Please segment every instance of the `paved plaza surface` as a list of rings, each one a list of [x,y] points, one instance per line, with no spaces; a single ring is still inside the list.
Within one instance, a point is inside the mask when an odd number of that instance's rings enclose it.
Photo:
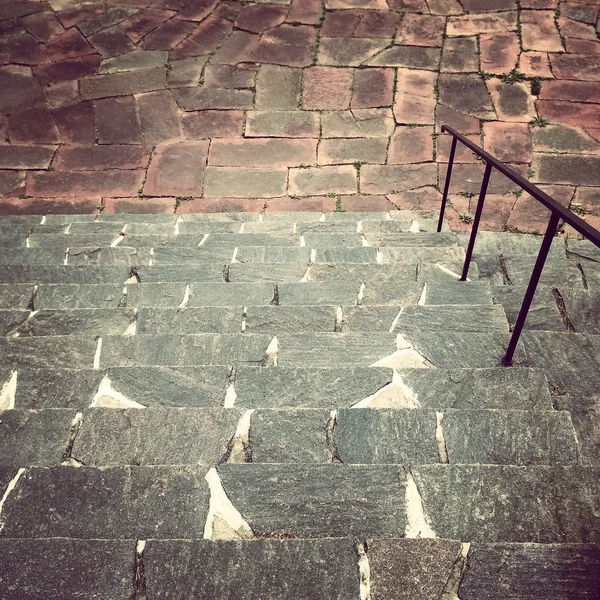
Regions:
[[[444,179],[450,144],[448,136],[439,135],[441,124],[449,124],[528,177],[561,202],[598,224],[600,209],[600,44],[598,38],[599,0],[271,0],[250,2],[231,0],[127,0],[79,3],[72,0],[17,0],[0,4],[0,124],[4,143],[0,148],[0,209],[4,214],[28,212],[198,212],[214,210],[331,210],[340,205],[348,210],[433,209],[440,205],[439,183]],[[482,221],[487,230],[544,231],[546,213],[501,176],[492,178],[491,198]],[[450,225],[467,229],[483,167],[468,151],[460,151],[454,177]]]
[[[500,365],[541,238],[525,234],[481,232],[466,282],[456,281],[465,256],[466,233],[434,232],[437,216],[396,211],[385,213],[331,212],[158,215],[63,215],[4,217],[0,220],[0,502],[0,597],[4,600],[174,600],[591,600],[600,597],[600,253],[587,242],[557,237],[512,368]]]

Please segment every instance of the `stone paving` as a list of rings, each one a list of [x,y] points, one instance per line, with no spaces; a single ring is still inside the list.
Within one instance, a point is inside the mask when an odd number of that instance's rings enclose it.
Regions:
[[[71,0],[14,0],[0,5],[0,127],[4,141],[0,149],[0,209],[1,213],[128,212],[188,213],[230,210],[345,210],[438,209],[449,149],[449,137],[440,134],[440,124],[450,124],[536,182],[559,201],[598,225],[600,218],[600,46],[598,31],[599,0],[356,0],[116,0],[82,3]],[[493,230],[544,231],[546,212],[501,176],[493,178],[482,227]],[[459,152],[448,217],[454,229],[467,228],[483,168],[470,152]]]
[[[499,366],[540,239],[526,234],[481,232],[467,282],[457,281],[468,241],[465,233],[434,233],[436,213],[394,212],[285,212],[164,215],[96,215],[4,216],[0,224],[0,597],[4,600],[75,599],[338,600],[565,600],[598,598],[600,586],[600,328],[600,253],[587,242],[556,238],[513,368]]]

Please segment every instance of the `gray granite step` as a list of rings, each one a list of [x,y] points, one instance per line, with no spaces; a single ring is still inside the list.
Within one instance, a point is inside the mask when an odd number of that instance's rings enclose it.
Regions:
[[[580,454],[580,464],[598,466],[600,463],[600,398],[596,397],[589,397],[559,396],[554,399],[554,403],[557,409],[562,410],[569,411],[576,435]]]

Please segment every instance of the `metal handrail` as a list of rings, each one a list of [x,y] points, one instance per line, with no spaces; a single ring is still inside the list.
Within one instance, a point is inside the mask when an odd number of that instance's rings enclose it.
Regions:
[[[503,362],[504,366],[510,366],[530,308],[554,237],[560,220],[570,225],[578,232],[600,248],[600,232],[568,209],[564,207],[536,186],[528,181],[518,173],[448,126],[443,125],[441,129],[442,133],[448,133],[453,137],[437,231],[441,231],[447,202],[457,143],[459,141],[479,157],[485,161],[486,166],[480,192],[460,281],[466,281],[475,243],[482,211],[492,171],[495,168],[547,208],[551,214],[527,289]]]

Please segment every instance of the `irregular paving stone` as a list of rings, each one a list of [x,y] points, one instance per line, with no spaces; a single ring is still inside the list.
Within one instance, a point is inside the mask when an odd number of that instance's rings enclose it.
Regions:
[[[245,133],[246,137],[280,137],[303,138],[318,138],[319,134],[319,119],[316,113],[300,111],[248,111],[246,119],[246,128]]]
[[[510,73],[516,66],[519,56],[520,49],[518,37],[516,33],[508,32],[504,34],[497,34],[483,35],[480,39],[481,53],[480,62],[482,71],[497,74],[501,74]]]
[[[552,75],[549,65],[549,54],[545,52],[541,52],[528,51],[520,54],[518,70],[522,72],[529,77],[551,77]]]
[[[486,82],[495,107],[498,118],[504,121],[519,122],[529,122],[536,117],[534,99],[530,92],[530,88],[522,83],[504,83],[500,80],[496,79],[491,79]]]
[[[462,37],[458,38],[445,38],[443,45],[443,49],[440,70],[442,72],[474,72],[478,70],[479,66],[479,62],[477,41],[477,37]]]
[[[532,144],[528,127],[525,124],[513,123],[490,122],[483,125],[483,129],[485,141],[485,149],[495,157],[504,162],[523,163],[529,163],[532,159]]]
[[[375,600],[382,600],[393,597],[403,600],[423,600],[440,596],[446,584],[448,577],[460,551],[460,543],[455,541],[424,539],[392,539],[376,538],[368,540],[368,556],[370,568],[371,597]]]
[[[168,143],[157,147],[149,168],[144,186],[144,192],[149,195],[180,196],[202,196],[202,184],[204,169],[208,153],[208,141],[203,141],[172,144]]]
[[[430,465],[412,469],[422,499],[424,511],[437,535],[452,539],[471,539],[475,542],[506,542],[556,543],[594,541],[598,539],[598,518],[592,513],[597,484],[595,469],[583,467],[531,467],[527,469],[508,466],[465,466]]]
[[[397,127],[391,139],[388,156],[388,164],[397,164],[418,163],[430,161],[433,157],[433,137],[430,129],[426,127],[411,128],[407,127]]]
[[[444,17],[412,14],[409,13],[402,19],[396,39],[396,43],[401,44],[432,47],[441,46],[445,27],[445,21]]]
[[[352,108],[366,108],[388,106],[392,104],[393,100],[393,94],[394,74],[391,69],[375,69],[360,69],[355,73],[354,82],[354,91],[351,103]]]
[[[597,127],[600,123],[600,111],[597,106],[590,104],[580,104],[563,101],[551,101],[539,100],[536,104],[538,111],[551,121],[579,127],[583,122],[587,122],[593,127]]]
[[[101,597],[125,598],[133,593],[132,574],[135,549],[135,540],[121,541],[64,539],[0,539],[0,547],[3,576],[0,586],[0,592],[6,600],[31,600],[42,597],[54,600],[82,598],[89,594]]]
[[[314,164],[316,163],[317,140],[289,140],[270,139],[266,140],[216,140],[211,143],[209,159],[209,164],[215,166],[265,167],[269,166],[274,167],[296,166]]]
[[[135,50],[135,46],[127,35],[121,31],[121,29],[116,26],[97,33],[89,37],[89,40],[98,51],[104,58],[108,58],[122,55]]]
[[[374,66],[405,67],[417,69],[423,69],[435,71],[439,65],[441,52],[439,48],[429,48],[417,46],[404,46],[398,45],[383,51],[368,62],[369,65]]]
[[[344,537],[350,534],[361,535],[389,534],[404,532],[405,511],[403,503],[397,500],[404,497],[404,474],[398,467],[385,465],[370,466],[318,465],[230,465],[220,465],[218,470],[224,490],[233,504],[246,520],[256,535],[260,537],[303,537],[321,535],[332,537]],[[336,494],[324,492],[333,488]]]
[[[322,65],[349,66],[359,66],[375,55],[388,45],[388,41],[383,39],[376,38],[372,39],[362,38],[346,39],[348,38],[333,38],[321,37],[320,40],[318,64]]]
[[[597,290],[587,290],[583,291],[566,289],[562,294],[567,314],[571,323],[576,331],[592,334],[599,334],[600,330],[593,315],[597,314],[599,298],[599,294]]]
[[[181,87],[196,87],[199,83],[203,68],[209,57],[190,57],[183,59],[169,61],[170,68],[167,73],[167,85],[169,89]]]
[[[22,475],[15,490],[4,505],[4,536],[16,538],[43,537],[76,537],[84,539],[145,539],[153,537],[182,537],[191,531],[202,532],[208,511],[209,495],[208,485],[203,481],[207,467],[177,467],[173,466],[96,468],[60,466],[51,468],[32,468]],[[48,510],[57,516],[51,520],[47,519]]]
[[[513,31],[517,29],[517,11],[507,11],[490,14],[479,14],[450,17],[448,20],[446,35],[451,36],[475,35],[480,34],[502,33],[508,31]]]
[[[72,449],[72,456],[78,461],[88,466],[125,465],[147,466],[152,465],[188,465],[217,464],[226,453],[229,441],[233,438],[241,412],[236,410],[217,408],[150,408],[142,410],[136,408],[117,410],[110,408],[91,408],[84,412],[81,426]]]
[[[560,152],[590,154],[600,154],[600,143],[582,129],[578,127],[572,127],[561,125],[550,125],[545,127],[532,129],[532,133],[534,146],[537,151],[556,153]]]
[[[25,284],[17,285],[11,284],[13,285],[0,285],[0,307],[7,309],[28,309],[32,305],[35,295],[35,290],[31,285]]]
[[[113,196],[134,196],[140,188],[143,172],[139,171],[108,170],[99,172],[42,172],[31,176],[27,183],[27,191],[29,195],[58,198],[63,198],[100,195]]]
[[[56,143],[60,141],[57,128],[53,120],[52,115],[48,109],[44,107],[37,107],[28,109],[14,113],[8,117],[8,125],[9,135],[12,142],[51,144]]]
[[[95,77],[85,78],[80,81],[80,92],[83,100],[109,97],[114,96],[133,94],[152,91],[166,88],[166,69],[160,68],[155,68],[103,75]]]
[[[131,71],[141,69],[159,68],[165,66],[168,58],[168,53],[163,51],[134,51],[117,57],[104,59],[99,68],[99,74],[104,74],[123,71]]]
[[[40,411],[22,410],[6,410],[0,412],[0,426],[2,433],[0,464],[4,467],[28,467],[33,465],[46,466],[59,465],[66,450],[70,427],[76,412],[69,410],[44,410]]]
[[[532,50],[554,52],[563,52],[561,40],[555,22],[555,14],[551,11],[535,11],[523,10],[520,15],[521,23],[523,50]]]
[[[204,88],[178,88],[174,90],[174,96],[178,103],[184,110],[189,111],[209,109],[249,109],[253,108],[253,94],[251,90],[234,90],[210,87]]]
[[[574,595],[582,597],[593,594],[598,585],[598,575],[599,551],[597,545],[585,544],[568,544],[562,543],[554,545],[540,544],[477,544],[471,546],[468,557],[468,566],[460,583],[459,592],[466,600],[474,599],[483,592],[491,599],[505,598],[507,594],[517,597],[527,597],[533,594],[561,600],[566,600]]]
[[[600,83],[594,82],[574,81],[558,80],[544,82],[539,98],[544,100],[548,99],[563,100],[574,100],[577,102],[596,102],[598,97],[600,97]]]
[[[388,136],[394,131],[394,119],[390,109],[354,109],[350,111],[324,112],[321,119],[322,127],[322,136],[328,138],[342,138],[359,137],[357,138],[382,137]]]
[[[154,144],[181,137],[181,127],[176,103],[172,95],[169,91],[159,91],[141,95],[137,97],[138,111],[143,138],[147,144]]]
[[[339,110],[348,108],[351,100],[351,88],[353,80],[353,75],[351,69],[337,69],[329,67],[314,67],[304,71],[303,88],[303,107],[306,109],[332,109]]]
[[[103,338],[103,348],[100,359],[101,367],[162,366],[227,365],[238,363],[262,365],[266,362],[266,350],[272,338],[266,335],[234,334],[198,334],[182,336],[164,334],[155,336],[133,336],[122,338],[107,336]]]
[[[415,165],[364,165],[361,169],[361,193],[380,194],[395,193],[414,188],[421,187],[428,185],[435,185],[437,178],[437,168],[435,164],[430,163]]]
[[[248,169],[228,168],[208,167],[205,171],[204,193],[205,197],[237,197],[246,198],[250,197],[259,198],[278,197],[286,194],[287,178],[287,169]]]
[[[449,463],[469,464],[544,465],[552,466],[577,464],[578,460],[577,444],[569,414],[565,411],[553,412],[492,411],[488,410],[458,411],[444,411],[442,425]]]
[[[219,110],[203,110],[196,112],[189,112],[182,115],[181,119],[185,135],[188,139],[225,138],[237,137],[242,135],[244,120],[244,113],[240,111],[229,110],[225,111]],[[251,136],[247,130],[246,135]]]
[[[243,408],[334,408],[340,406],[349,406],[371,395],[391,381],[391,371],[384,369],[371,369],[367,367],[304,368],[279,366],[275,369],[263,369],[241,366],[236,374],[235,386],[237,395],[236,406]]]
[[[172,594],[210,598],[226,597],[241,593],[249,600],[289,600],[305,597],[307,589],[320,596],[336,600],[352,597],[358,587],[359,577],[354,546],[349,540],[283,540],[222,541],[216,543],[206,540],[149,541],[146,546],[144,558],[146,576],[148,587],[158,599],[168,598]],[[277,578],[272,578],[273,568],[280,574]]]
[[[252,414],[249,437],[249,445],[253,463],[300,463],[304,464],[319,463],[332,463],[332,457],[327,438],[327,429],[330,418],[330,412],[321,410],[259,410]]]
[[[597,156],[564,155],[534,154],[534,160],[532,166],[535,172],[534,181],[546,183],[562,183],[578,185],[588,185],[593,186],[600,185],[599,168],[600,160]]]
[[[99,145],[84,147],[60,147],[52,166],[57,170],[74,171],[78,170],[87,171],[113,169],[127,169],[146,168],[150,153],[140,146],[130,145]]]
[[[494,118],[493,106],[491,102],[483,81],[478,75],[448,74],[441,74],[439,79],[440,97],[440,102],[446,106],[459,111],[470,114],[475,117],[486,119]]]
[[[290,169],[289,180],[289,193],[302,196],[306,196],[332,193],[341,194],[352,194],[357,192],[357,170],[352,166],[323,166],[325,167],[301,168]]]
[[[406,94],[399,94],[394,105],[394,115],[397,123],[414,125],[418,124],[423,125],[433,124],[435,120],[435,107],[436,103],[434,98],[428,98],[418,97]]]
[[[21,146],[13,144],[9,145],[4,145],[0,146],[0,168],[5,169],[46,169],[49,165],[55,152],[55,147],[36,146],[26,145]]]
[[[435,437],[436,417],[433,411],[411,410],[402,411],[381,409],[357,408],[338,410],[334,430],[334,440],[339,459],[346,464],[425,464],[438,462],[438,447]]]
[[[294,110],[298,108],[298,104],[301,96],[301,71],[287,67],[272,65],[262,65],[258,72],[256,83],[256,108],[260,109],[275,110],[279,110],[283,109]]]

